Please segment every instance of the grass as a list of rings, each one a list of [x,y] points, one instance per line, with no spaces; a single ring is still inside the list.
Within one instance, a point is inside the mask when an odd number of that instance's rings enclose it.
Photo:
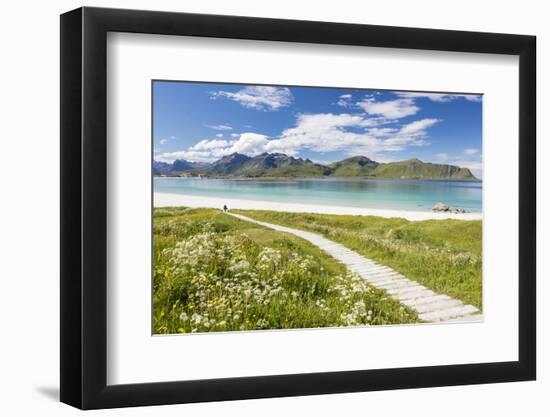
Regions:
[[[161,334],[260,329],[279,329],[410,323],[419,321],[414,312],[388,297],[385,293],[370,286],[357,276],[347,272],[345,267],[316,247],[303,239],[231,217],[213,209],[156,208],[154,212],[154,257],[153,302],[154,333]]]
[[[439,293],[446,294],[482,309],[482,221],[449,220],[409,221],[404,219],[369,216],[356,216],[292,213],[265,211],[235,210],[235,212],[259,220],[318,233],[376,261],[393,268],[408,277]]]

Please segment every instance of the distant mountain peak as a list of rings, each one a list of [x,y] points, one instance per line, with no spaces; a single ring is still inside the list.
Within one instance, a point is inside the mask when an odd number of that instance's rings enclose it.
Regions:
[[[212,163],[214,165],[222,163],[229,163],[237,161],[244,161],[250,159],[250,157],[246,155],[235,152],[234,153],[227,155],[224,156],[220,159]]]
[[[153,175],[189,176],[236,177],[254,178],[259,177],[278,177],[283,178],[316,177],[378,178],[391,179],[442,179],[473,180],[477,179],[469,169],[451,165],[424,162],[417,158],[402,161],[386,163],[379,163],[365,156],[360,155],[347,158],[333,163],[328,166],[312,162],[310,159],[291,156],[279,152],[269,153],[265,152],[253,157],[235,152],[209,164],[201,164],[179,159],[170,164],[165,162],[153,161]]]
[[[357,156],[353,156],[340,161],[334,163],[329,166],[334,169],[333,176],[350,177],[366,177],[372,174],[373,171],[377,168],[379,164],[369,158],[364,156],[359,155]]]
[[[228,155],[223,156],[221,159],[227,159],[244,158],[249,158],[248,156],[237,152],[235,152]]]

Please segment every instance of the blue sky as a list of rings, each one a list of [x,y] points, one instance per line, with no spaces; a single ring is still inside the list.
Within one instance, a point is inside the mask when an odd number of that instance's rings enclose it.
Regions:
[[[363,155],[380,162],[385,162],[415,158],[429,162],[448,163],[470,168],[475,175],[480,177],[482,168],[482,96],[470,95],[307,87],[259,86],[251,85],[153,81],[153,134],[155,159],[168,162],[179,159],[201,162],[211,162],[231,153],[238,152],[252,156],[265,152],[279,152],[323,163],[328,163],[357,155]]]

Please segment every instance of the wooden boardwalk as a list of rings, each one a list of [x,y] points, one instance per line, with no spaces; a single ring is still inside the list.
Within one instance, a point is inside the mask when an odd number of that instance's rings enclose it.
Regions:
[[[308,241],[317,246],[367,281],[370,285],[386,291],[388,295],[416,311],[420,319],[427,322],[437,322],[450,321],[454,322],[467,321],[483,321],[483,316],[477,308],[471,305],[465,305],[461,301],[442,294],[437,294],[415,281],[408,279],[397,271],[377,263],[340,244],[314,233],[260,221],[242,215],[231,213],[226,213],[242,220],[258,224],[265,227],[295,235]]]

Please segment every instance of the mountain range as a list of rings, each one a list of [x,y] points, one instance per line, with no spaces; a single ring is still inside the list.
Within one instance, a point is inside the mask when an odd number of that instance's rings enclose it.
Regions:
[[[177,160],[172,163],[153,161],[153,174],[157,176],[184,176],[191,177],[195,176],[221,178],[296,178],[319,177],[405,179],[478,180],[468,168],[463,168],[453,165],[424,162],[416,158],[397,162],[380,163],[363,156],[355,156],[327,165],[316,163],[308,159],[297,158],[280,153],[265,153],[252,157],[242,154],[234,153],[209,164],[194,163],[181,159]]]

